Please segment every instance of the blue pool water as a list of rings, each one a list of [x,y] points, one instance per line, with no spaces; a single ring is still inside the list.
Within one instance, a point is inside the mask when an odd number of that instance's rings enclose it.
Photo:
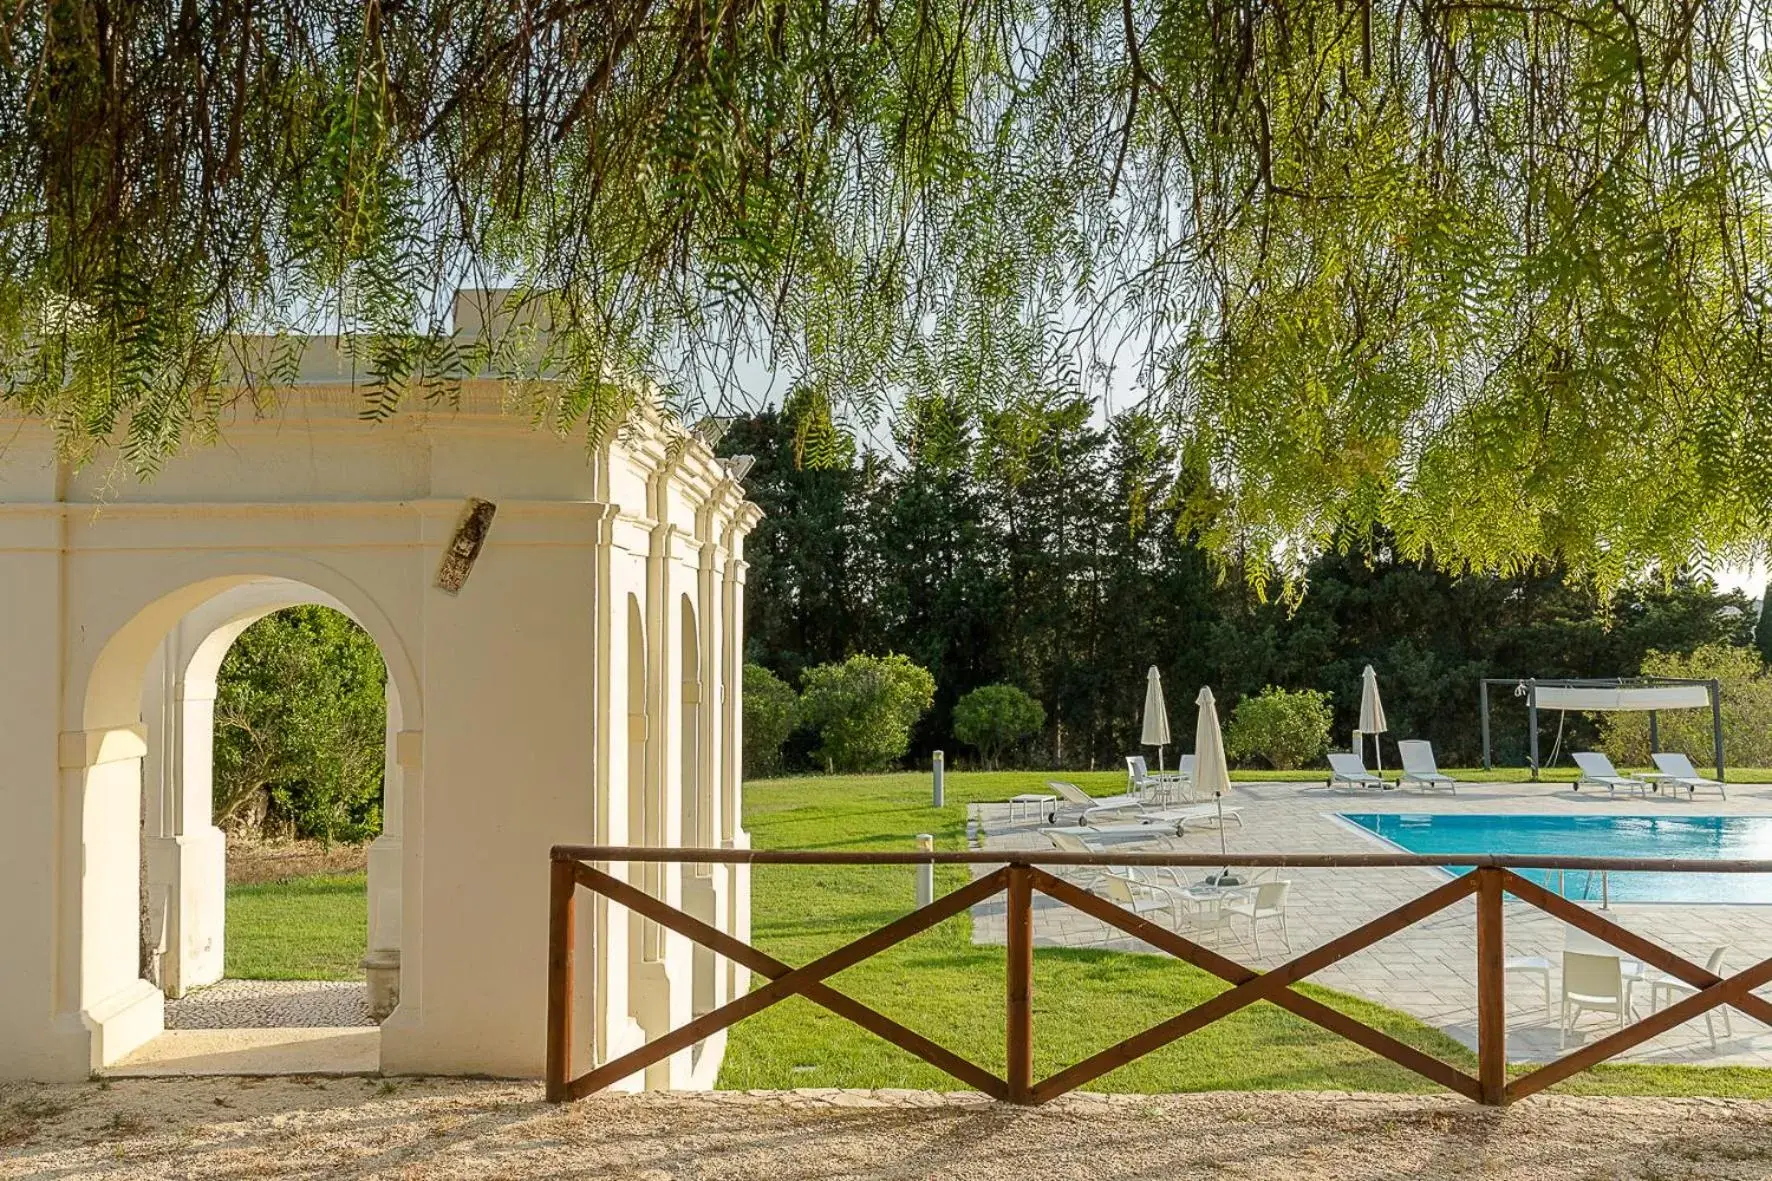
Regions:
[[[1598,815],[1398,814],[1344,813],[1341,818],[1409,852],[1421,854],[1495,854],[1772,860],[1772,817]],[[1733,874],[1614,872],[1609,875],[1610,899],[1615,902],[1677,902],[1772,903],[1772,874]],[[1522,875],[1572,898],[1600,901],[1600,875],[1574,871],[1536,870],[1525,870]]]

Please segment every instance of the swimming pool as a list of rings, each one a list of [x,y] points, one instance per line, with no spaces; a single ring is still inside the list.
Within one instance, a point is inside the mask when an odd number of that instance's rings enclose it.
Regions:
[[[1408,852],[1422,854],[1493,854],[1772,860],[1772,817],[1710,816],[1342,813],[1340,818]],[[1772,903],[1772,874],[1681,874],[1646,872],[1614,872],[1609,875],[1609,894],[1613,902]],[[1600,875],[1568,870],[1561,876],[1561,891],[1570,898],[1600,901]],[[1559,889],[1559,870],[1522,870],[1520,874],[1553,890]]]

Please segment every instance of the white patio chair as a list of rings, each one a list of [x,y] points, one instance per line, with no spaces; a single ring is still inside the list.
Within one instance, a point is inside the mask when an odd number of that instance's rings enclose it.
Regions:
[[[1698,773],[1687,755],[1676,752],[1657,752],[1651,756],[1658,770],[1666,777],[1666,781],[1676,787],[1684,787],[1688,790],[1689,798],[1693,797],[1698,789],[1715,789],[1722,798],[1727,798],[1725,787],[1720,781],[1702,776]]]
[[[1619,774],[1609,759],[1603,752],[1575,752],[1572,756],[1581,772],[1574,786],[1577,792],[1584,783],[1607,787],[1610,794],[1615,794],[1620,788],[1636,792],[1640,795],[1647,795],[1650,785],[1644,780]]]
[[[1443,789],[1456,793],[1456,781],[1438,770],[1431,743],[1424,740],[1400,740],[1398,744],[1403,766],[1398,785],[1403,786],[1413,785],[1425,790]]]
[[[1584,1011],[1603,1012],[1616,1016],[1619,1029],[1625,1028],[1630,1008],[1630,985],[1624,976],[1619,955],[1567,950],[1563,952],[1560,1030],[1559,1046],[1566,1047],[1568,1036]]]
[[[1286,921],[1286,909],[1291,883],[1290,879],[1263,883],[1235,893],[1225,898],[1221,907],[1222,913],[1230,919],[1247,920],[1252,950],[1259,957],[1259,927],[1261,923],[1278,924],[1285,949],[1291,951]]]
[[[1100,819],[1142,812],[1145,803],[1137,795],[1127,794],[1110,797],[1091,797],[1075,784],[1064,781],[1047,781],[1047,785],[1067,804],[1081,809],[1081,823],[1091,824]]]
[[[1655,972],[1650,978],[1650,1013],[1657,1012],[1664,1002],[1669,1004],[1700,992],[1699,987],[1680,979]],[[1703,1013],[1712,1050],[1718,1048],[1713,1019],[1720,1014],[1726,1037],[1733,1037],[1728,1005],[1722,1005]],[[1729,950],[1728,946],[1719,946],[1713,949],[1706,963],[1706,970],[1718,976],[1723,976],[1725,960]]]
[[[1166,913],[1169,917],[1168,927],[1173,931],[1179,924],[1182,905],[1175,890],[1152,881],[1140,879],[1118,873],[1104,873],[1096,884],[1105,898],[1133,914],[1143,917]]]
[[[1195,754],[1181,754],[1175,770],[1162,777],[1156,797],[1170,807],[1212,802],[1211,793],[1203,793],[1198,790],[1196,778],[1197,760]]]
[[[1190,884],[1181,875],[1180,870],[1175,867],[1159,866],[1128,866],[1114,871],[1120,875],[1136,881],[1151,883],[1178,890],[1186,890]]]
[[[1620,957],[1620,969],[1627,991],[1632,992],[1648,980],[1649,971],[1642,962],[1624,955],[1611,943],[1573,926],[1564,926],[1564,950],[1596,955],[1607,955]]]
[[[1384,789],[1386,785],[1381,777],[1367,770],[1358,754],[1349,752],[1330,752],[1327,757],[1330,769],[1328,785],[1331,789],[1341,785],[1361,789]]]
[[[1042,833],[1049,839],[1055,850],[1064,852],[1097,853],[1103,851],[1103,845],[1077,834],[1043,828]],[[1050,870],[1067,879],[1072,877],[1086,889],[1095,889],[1103,870],[1095,866],[1052,866]]]
[[[1541,987],[1547,1018],[1555,1015],[1552,999],[1551,978],[1552,964],[1549,958],[1540,956],[1510,957],[1504,961],[1504,974],[1514,974],[1537,978]]]
[[[1184,770],[1155,773],[1150,772],[1145,756],[1127,756],[1128,786],[1127,795],[1134,796],[1146,803],[1168,803],[1180,797],[1191,777]],[[1184,766],[1193,756],[1183,756]]]

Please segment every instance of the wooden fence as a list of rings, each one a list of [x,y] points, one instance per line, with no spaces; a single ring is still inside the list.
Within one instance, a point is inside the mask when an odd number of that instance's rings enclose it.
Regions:
[[[1199,854],[967,852],[846,853],[561,846],[552,849],[547,1062],[547,1098],[558,1103],[599,1091],[789,996],[799,995],[863,1027],[984,1093],[1015,1104],[1041,1104],[1258,1001],[1268,1001],[1475,1101],[1496,1106],[1533,1094],[1726,1003],[1772,1025],[1772,1003],[1750,991],[1772,980],[1772,958],[1724,978],[1519,875],[1521,869],[1772,874],[1772,862],[1512,856],[1424,856],[1396,853],[1340,855],[1239,855],[1233,864],[1251,868],[1466,868],[1472,870],[1269,971],[1252,969],[1073,884],[1041,867],[1224,867],[1225,858]],[[985,864],[997,869],[797,969],[664,903],[597,866],[623,862],[825,865]],[[1043,1079],[1034,1080],[1031,989],[1034,892],[1067,904],[1229,983],[1228,990]],[[573,930],[577,888],[583,886],[765,977],[768,982],[633,1051],[575,1077],[572,1073]],[[1503,894],[1519,898],[1698,990],[1690,996],[1510,1081],[1506,1076]],[[1006,1077],[1002,1078],[824,983],[829,977],[1004,891],[1007,895]],[[1476,1077],[1292,989],[1296,982],[1475,894],[1478,1039]]]

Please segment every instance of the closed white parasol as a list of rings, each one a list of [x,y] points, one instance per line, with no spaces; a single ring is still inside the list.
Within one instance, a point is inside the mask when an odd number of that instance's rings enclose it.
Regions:
[[[1209,687],[1202,687],[1196,699],[1198,709],[1196,726],[1194,783],[1196,792],[1211,791],[1218,809],[1218,827],[1221,840],[1221,850],[1228,858],[1228,852],[1223,815],[1222,797],[1231,789],[1227,760],[1214,695]]]
[[[1145,745],[1158,747],[1159,775],[1164,771],[1163,750],[1172,740],[1159,671],[1154,664],[1147,671],[1147,688],[1144,706],[1141,742]]]
[[[1382,749],[1379,735],[1387,730],[1387,726],[1378,687],[1375,669],[1369,664],[1363,669],[1359,728],[1360,734],[1372,734],[1374,741],[1376,771],[1382,776]]]

